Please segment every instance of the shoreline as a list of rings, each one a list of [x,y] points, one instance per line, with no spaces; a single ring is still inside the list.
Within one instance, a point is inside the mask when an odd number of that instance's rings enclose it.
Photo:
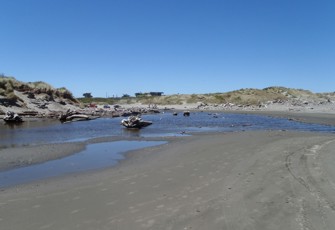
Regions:
[[[263,107],[261,108],[249,106],[243,107],[223,108],[218,106],[209,105],[205,107],[197,108],[197,104],[188,104],[184,105],[172,105],[173,109],[180,111],[184,111],[186,110],[198,112],[221,112],[225,113],[248,114],[252,114],[270,116],[291,119],[296,119],[294,120],[310,123],[322,124],[331,125],[335,125],[335,104],[325,105],[314,105],[313,107],[305,106],[299,106],[277,105],[270,105],[267,107]]]
[[[111,137],[104,137],[89,139],[85,141],[78,142],[56,143],[43,144],[28,146],[22,146],[0,149],[0,172],[17,168],[46,162],[52,160],[58,159],[78,153],[86,148],[89,144],[125,140],[145,140],[149,141],[154,140],[167,140],[174,139],[174,137],[145,137],[147,138],[139,137],[121,137],[113,136]],[[221,111],[215,110],[206,110],[202,112],[219,112],[233,114],[246,114],[266,116],[282,118],[306,123],[327,125],[331,126],[335,126],[335,114],[329,113],[306,113],[298,112],[276,111],[254,111],[242,110],[244,111],[232,110]],[[41,125],[37,119],[34,119],[33,125],[37,126]],[[189,109],[191,110],[189,111],[200,112],[202,111]],[[44,153],[48,152],[47,155]]]

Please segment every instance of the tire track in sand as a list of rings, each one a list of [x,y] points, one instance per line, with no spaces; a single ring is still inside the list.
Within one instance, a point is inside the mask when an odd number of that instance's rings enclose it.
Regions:
[[[324,172],[323,168],[321,156],[324,150],[328,145],[332,144],[335,140],[328,140],[321,143],[315,144],[308,147],[301,148],[294,152],[289,153],[286,157],[285,166],[296,182],[303,186],[305,192],[299,192],[298,196],[297,204],[299,211],[296,218],[302,230],[317,229],[333,229],[335,218],[335,196],[334,182],[325,178],[331,178]]]

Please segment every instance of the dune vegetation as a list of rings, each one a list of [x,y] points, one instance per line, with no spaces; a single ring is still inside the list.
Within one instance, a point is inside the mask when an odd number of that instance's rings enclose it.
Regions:
[[[54,98],[60,98],[67,99],[76,103],[78,103],[77,99],[75,98],[69,90],[63,87],[61,88],[55,88],[48,84],[42,81],[25,83],[17,80],[13,77],[9,77],[2,75],[0,78],[0,97],[9,100],[16,101],[21,99],[16,95],[15,91],[26,93],[32,97],[39,94],[44,94],[48,95],[51,100]]]
[[[249,88],[220,93],[196,94],[180,94],[157,96],[126,97],[116,98],[78,98],[79,101],[83,103],[108,104],[133,104],[137,103],[146,104],[154,104],[163,106],[166,105],[175,105],[203,103],[204,104],[225,104],[229,103],[239,105],[252,105],[257,106],[269,102],[304,101],[321,101],[334,100],[335,96],[335,93],[314,93],[310,91],[302,89],[295,89],[283,87],[266,87],[268,88],[260,89]]]
[[[311,101],[317,103],[335,101],[335,92],[325,93],[314,93],[310,91],[302,89],[295,89],[275,86],[262,89],[246,88],[228,92],[222,92],[203,94],[178,94],[158,96],[150,96],[149,94],[145,94],[136,97],[132,97],[128,95],[118,98],[103,98],[91,97],[75,98],[69,90],[65,88],[54,88],[49,84],[42,81],[32,82],[25,83],[8,76],[0,75],[0,99],[15,102],[21,100],[18,92],[24,93],[30,98],[34,98],[39,95],[46,95],[51,102],[54,98],[62,99],[66,99],[74,103],[81,103],[82,105],[95,104],[129,104],[158,105],[162,106],[169,105],[200,104],[228,104],[258,106],[270,102],[297,102],[302,103],[306,101]]]

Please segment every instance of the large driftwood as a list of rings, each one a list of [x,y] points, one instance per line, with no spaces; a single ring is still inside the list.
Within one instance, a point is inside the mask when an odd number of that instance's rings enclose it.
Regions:
[[[7,111],[5,117],[3,119],[5,122],[10,123],[18,123],[23,122],[22,118],[16,113],[15,113],[11,111]]]
[[[61,115],[59,119],[61,122],[65,123],[65,122],[82,121],[90,120],[98,118],[99,117],[87,116],[89,115],[79,113],[75,111],[70,111],[69,109],[66,113]]]
[[[142,120],[139,116],[131,116],[126,119],[123,119],[121,122],[121,124],[127,128],[134,128],[139,129],[150,125],[153,123],[150,121],[146,121]]]
[[[89,119],[89,116],[88,115],[80,114],[75,114],[70,116],[69,115],[66,119],[66,120],[81,119]]]

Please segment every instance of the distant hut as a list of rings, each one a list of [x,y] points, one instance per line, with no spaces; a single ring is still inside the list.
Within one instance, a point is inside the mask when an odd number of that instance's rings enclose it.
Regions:
[[[163,94],[163,92],[150,92],[149,94],[152,96],[162,96]]]
[[[134,96],[139,97],[148,97],[153,96],[151,97],[158,96],[162,96],[163,94],[163,92],[153,92],[145,93],[139,92],[134,94],[136,95]]]

